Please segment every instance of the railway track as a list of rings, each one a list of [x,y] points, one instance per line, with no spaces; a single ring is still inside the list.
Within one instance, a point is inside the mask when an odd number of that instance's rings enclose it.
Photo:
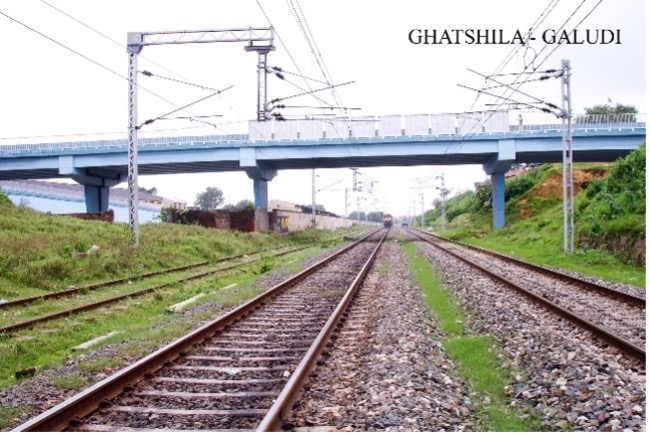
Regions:
[[[358,241],[343,248],[327,258],[249,301],[124,369],[72,398],[19,426],[13,431],[60,431],[65,429],[87,431],[144,430],[277,430],[288,413],[308,375],[370,268],[373,260],[386,235],[385,231],[379,230]]]
[[[461,245],[425,232],[409,230],[411,234],[457,258],[496,280],[536,301],[574,323],[592,332],[623,352],[645,363],[645,300],[585,281],[488,251],[465,245]],[[527,270],[522,275],[522,268]]]
[[[13,323],[8,325],[0,326],[0,334],[7,333],[26,328],[29,328],[41,323],[79,313],[98,309],[112,304],[125,299],[138,297],[179,283],[183,283],[195,280],[211,275],[234,270],[260,261],[256,259],[218,268],[213,268],[178,279],[160,284],[106,298],[83,305],[50,313],[23,321]],[[304,246],[283,251],[275,254],[276,258],[309,248]],[[232,257],[234,258],[243,257],[244,255]],[[65,296],[59,296],[56,298],[62,298]],[[190,268],[185,268],[181,270],[186,270]]]
[[[518,265],[529,270],[552,276],[568,283],[580,286],[591,292],[596,292],[620,301],[626,302],[630,304],[644,309],[646,305],[645,295],[641,296],[630,293],[617,290],[612,288],[588,281],[548,268],[526,262],[510,256],[480,247],[475,246],[457,241],[453,241],[449,239],[430,232],[418,231],[437,240],[460,246],[486,254]]]

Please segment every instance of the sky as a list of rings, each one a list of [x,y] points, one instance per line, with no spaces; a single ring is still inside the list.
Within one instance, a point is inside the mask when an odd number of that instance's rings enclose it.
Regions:
[[[398,2],[355,0],[214,0],[210,1],[122,0],[3,0],[0,4],[0,54],[3,60],[0,87],[0,144],[63,139],[75,134],[75,140],[125,136],[127,125],[127,81],[126,33],[130,31],[199,30],[274,26],[276,51],[269,53],[268,65],[284,68],[291,83],[269,76],[269,99],[290,96],[311,85],[313,89],[324,85],[302,77],[333,83],[355,82],[317,95],[331,105],[347,107],[349,116],[456,112],[486,110],[501,102],[496,97],[482,96],[457,85],[479,88],[491,84],[468,68],[483,74],[520,73],[526,68],[559,68],[562,59],[570,59],[572,68],[571,86],[573,113],[610,101],[634,105],[645,114],[646,37],[645,28],[646,13],[644,0],[457,0],[453,2],[404,0]],[[221,115],[208,120],[217,127],[184,120],[161,120],[143,128],[142,135],[166,135],[246,133],[246,120],[256,118],[256,54],[245,52],[243,42],[144,47],[138,62],[140,70],[216,89],[233,88],[190,109],[192,115]],[[361,168],[360,180],[374,183],[373,192],[359,193],[362,208],[401,215],[419,213],[436,199],[442,173],[452,194],[470,189],[486,177],[480,166],[423,166],[407,168]],[[159,194],[193,203],[196,195],[210,185],[223,189],[227,204],[253,198],[253,182],[242,172],[139,177],[140,187],[157,187]],[[158,78],[140,76],[138,84],[168,101],[163,100],[142,89],[138,93],[139,121],[154,118],[208,94],[207,90]],[[411,44],[408,36],[412,29],[462,30],[475,29],[502,29],[508,40],[517,30],[524,34],[532,27],[535,38],[529,45]],[[350,169],[316,170],[316,202],[341,215],[345,211],[344,189],[353,187]],[[311,170],[280,171],[269,185],[269,198],[311,204]],[[557,45],[543,41],[542,33],[563,28],[576,30],[583,38],[586,30],[620,30],[620,44]],[[522,85],[521,90],[538,99],[560,105],[561,83],[556,79]],[[304,108],[283,110],[286,117],[342,115],[345,111]],[[310,95],[290,100],[293,105],[320,106],[319,101]],[[356,208],[356,198],[351,194],[348,212]],[[528,103],[529,97],[515,94],[511,97]],[[55,40],[80,54],[73,53],[45,37]],[[515,80],[516,76],[500,76],[502,80]],[[33,29],[24,28],[5,14]]]

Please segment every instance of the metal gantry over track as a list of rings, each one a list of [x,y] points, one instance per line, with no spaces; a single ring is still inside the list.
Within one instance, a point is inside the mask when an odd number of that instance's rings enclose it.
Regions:
[[[155,45],[198,43],[231,42],[248,42],[244,50],[258,53],[258,84],[257,117],[259,122],[268,119],[267,112],[267,79],[266,58],[269,51],[276,50],[273,44],[274,34],[273,27],[267,28],[230,29],[212,30],[180,31],[145,32],[128,32],[127,39],[128,67],[129,71],[128,104],[129,111],[128,144],[128,192],[129,224],[132,234],[132,239],[135,245],[139,245],[138,198],[137,126],[137,63],[138,55],[144,46]]]

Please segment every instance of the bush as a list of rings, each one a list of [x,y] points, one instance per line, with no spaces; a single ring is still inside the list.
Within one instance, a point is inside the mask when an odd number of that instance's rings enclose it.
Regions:
[[[645,153],[645,142],[639,148],[623,158],[618,159],[614,164],[610,173],[604,180],[595,180],[590,183],[583,198],[576,202],[576,218],[580,225],[579,233],[586,236],[604,236],[628,233],[639,235],[645,235]]]

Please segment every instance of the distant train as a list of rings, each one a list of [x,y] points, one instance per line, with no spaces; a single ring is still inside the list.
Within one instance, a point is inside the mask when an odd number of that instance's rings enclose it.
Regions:
[[[388,214],[384,214],[383,217],[383,221],[384,227],[388,228],[392,227],[393,223],[393,219],[392,215]]]

